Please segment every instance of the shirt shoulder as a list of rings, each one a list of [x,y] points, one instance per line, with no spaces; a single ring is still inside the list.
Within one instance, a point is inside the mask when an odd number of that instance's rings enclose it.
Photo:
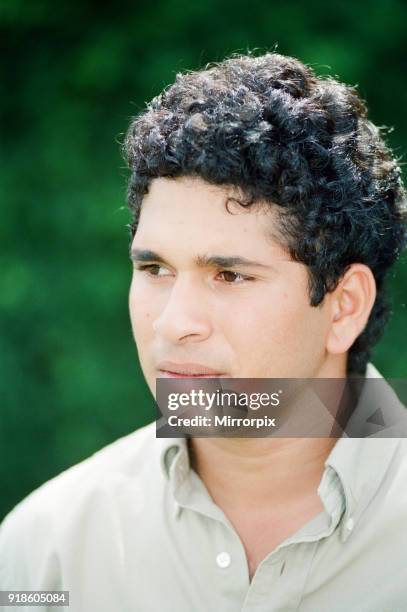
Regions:
[[[31,576],[36,576],[36,584],[58,585],[58,555],[73,535],[85,534],[90,521],[98,519],[109,521],[115,512],[115,505],[121,505],[126,496],[131,496],[133,505],[144,504],[153,492],[151,488],[159,486],[162,474],[156,452],[155,426],[154,422],[111,443],[84,460],[49,480],[32,492],[13,508],[0,525],[0,588],[25,588],[32,583]],[[43,581],[38,575],[39,570],[45,574],[51,571],[55,576],[45,576]]]
[[[398,487],[402,486],[405,491],[407,487],[407,438],[401,438],[398,442],[393,458],[389,465],[389,467],[384,479],[389,481],[395,487],[394,494],[395,502],[402,502],[405,508],[407,505],[407,497],[399,495]]]
[[[355,500],[354,517],[356,521],[355,526],[355,534],[360,532],[361,537],[366,537],[370,551],[374,543],[384,552],[383,538],[386,542],[386,546],[393,547],[393,559],[397,556],[395,551],[407,548],[407,532],[404,528],[405,520],[407,513],[407,496],[400,493],[407,490],[407,438],[373,438],[361,440],[365,450],[357,455],[354,467],[354,477],[348,484],[348,495]],[[404,558],[404,553],[399,559]]]
[[[129,477],[136,478],[143,472],[145,461],[152,458],[154,451],[155,431],[154,422],[109,444],[81,462],[70,467],[46,482],[31,493],[25,498],[12,510],[11,514],[35,511],[38,507],[50,510],[66,509],[66,504],[73,505],[80,502],[82,495],[88,495],[100,487],[105,488],[118,479]]]

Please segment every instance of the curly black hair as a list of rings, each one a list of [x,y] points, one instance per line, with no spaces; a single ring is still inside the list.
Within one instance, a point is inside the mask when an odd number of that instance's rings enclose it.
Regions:
[[[124,153],[131,172],[128,189],[128,202],[132,217],[130,228],[131,237],[135,235],[143,198],[155,177],[197,176],[212,184],[238,187],[243,196],[242,207],[265,202],[278,210],[279,228],[283,243],[293,259],[306,265],[308,270],[310,305],[321,305],[326,292],[333,291],[352,262],[365,263],[372,271],[377,285],[377,296],[366,326],[348,352],[347,375],[365,375],[372,348],[381,336],[390,312],[384,282],[388,271],[398,258],[407,242],[405,196],[398,163],[385,143],[380,129],[368,120],[366,106],[355,89],[332,78],[317,77],[313,70],[296,59],[270,52],[261,56],[235,55],[201,70],[177,74],[174,82],[148,104],[146,109],[132,120],[123,145]]]

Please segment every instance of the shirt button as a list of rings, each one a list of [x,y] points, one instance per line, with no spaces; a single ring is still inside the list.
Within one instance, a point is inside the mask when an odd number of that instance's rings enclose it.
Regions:
[[[230,554],[226,552],[222,552],[217,555],[216,560],[217,565],[221,568],[226,568],[230,566],[231,560]]]
[[[354,520],[351,516],[347,521],[346,524],[346,528],[350,531],[352,531],[354,527]]]

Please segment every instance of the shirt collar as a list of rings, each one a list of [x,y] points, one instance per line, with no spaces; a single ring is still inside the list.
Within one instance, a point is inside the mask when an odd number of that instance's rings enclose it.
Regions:
[[[176,458],[182,455],[183,459],[182,463],[189,469],[189,457],[187,444],[185,438],[159,438],[157,441],[159,448],[160,462],[162,471],[165,477],[170,480],[173,477]]]

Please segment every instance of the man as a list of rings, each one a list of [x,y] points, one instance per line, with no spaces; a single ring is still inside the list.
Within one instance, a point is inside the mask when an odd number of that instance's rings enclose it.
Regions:
[[[259,57],[237,56],[199,72],[182,74],[132,122],[124,145],[130,167],[131,253],[134,268],[129,300],[131,322],[143,373],[154,396],[157,378],[195,377],[260,378],[333,378],[381,376],[368,360],[388,317],[383,281],[405,245],[404,196],[399,169],[355,90],[330,79],[320,79],[296,59],[270,53]],[[79,611],[290,611],[401,611],[407,609],[406,550],[407,475],[406,444],[403,438],[202,438],[156,439],[154,423],[112,444],[42,486],[8,514],[0,533],[0,587],[4,590],[69,590],[71,610]]]

